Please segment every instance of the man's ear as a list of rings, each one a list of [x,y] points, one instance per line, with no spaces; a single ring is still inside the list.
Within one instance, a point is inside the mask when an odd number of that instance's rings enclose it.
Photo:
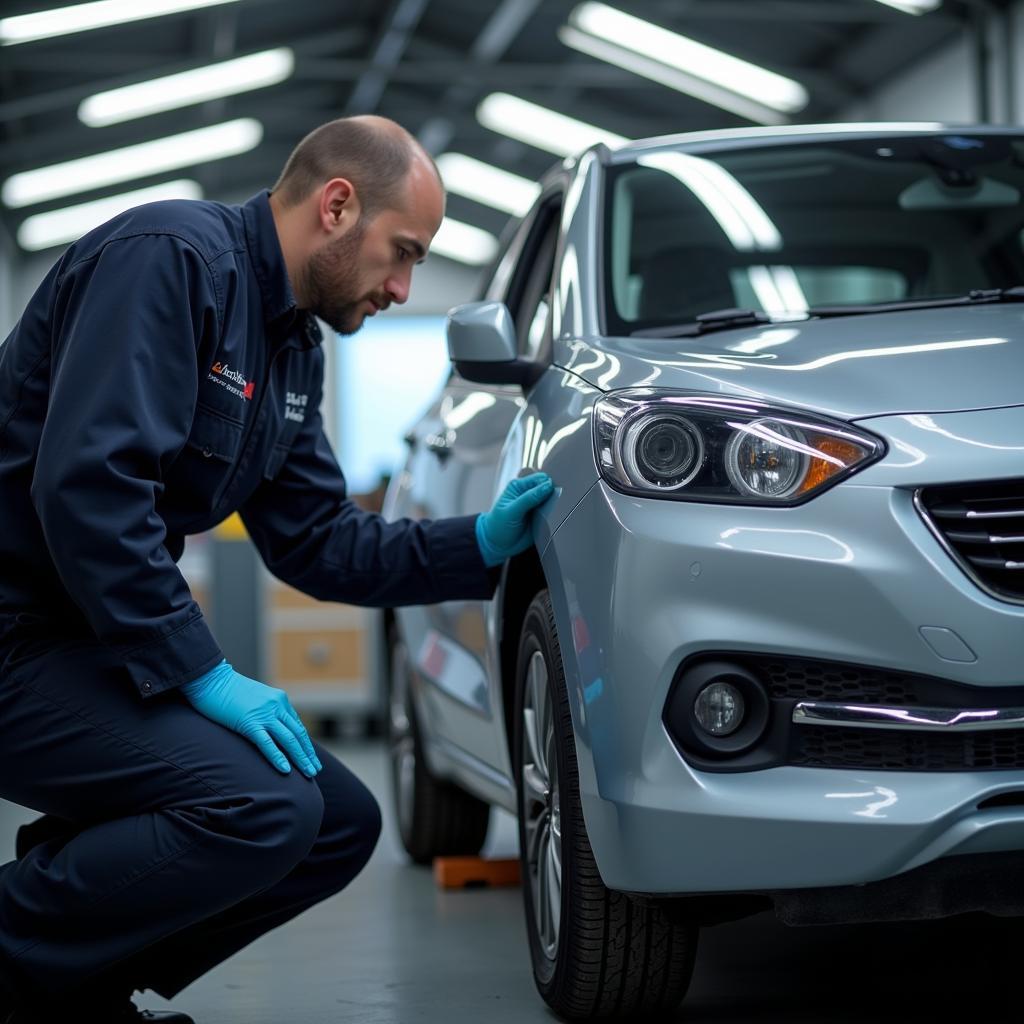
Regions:
[[[358,221],[361,209],[358,195],[352,182],[345,178],[332,178],[321,189],[318,213],[320,225],[324,231],[330,234],[344,234]]]

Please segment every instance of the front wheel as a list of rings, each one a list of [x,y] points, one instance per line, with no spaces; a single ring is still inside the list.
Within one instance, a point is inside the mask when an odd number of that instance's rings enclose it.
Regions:
[[[672,1011],[688,990],[695,957],[697,928],[671,920],[659,906],[641,904],[603,886],[583,820],[573,729],[561,657],[549,593],[542,590],[528,608],[521,633],[517,663],[514,744],[524,902],[535,982],[542,997],[560,1016],[573,1020],[614,1017],[649,1017]]]

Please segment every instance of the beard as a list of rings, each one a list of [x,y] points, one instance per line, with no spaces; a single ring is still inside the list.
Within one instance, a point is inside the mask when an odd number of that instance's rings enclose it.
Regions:
[[[360,329],[366,316],[358,307],[370,296],[362,291],[358,269],[360,252],[366,226],[360,221],[348,232],[336,241],[312,254],[303,272],[303,289],[309,310],[328,324],[333,330],[342,335],[352,335]]]

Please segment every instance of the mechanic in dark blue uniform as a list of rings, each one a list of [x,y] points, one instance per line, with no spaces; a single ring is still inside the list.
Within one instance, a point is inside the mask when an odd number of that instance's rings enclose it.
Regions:
[[[443,217],[444,195],[433,163],[407,132],[383,118],[351,118],[324,124],[298,145],[274,189],[238,206],[176,200],[137,208],[96,229],[71,246],[48,274],[0,352],[0,796],[45,814],[18,833],[17,860],[0,867],[0,1020],[190,1021],[184,1014],[139,1012],[129,997],[147,987],[168,997],[259,936],[347,885],[367,861],[380,831],[379,809],[364,786],[309,736],[282,691],[236,673],[223,656],[176,566],[186,535],[208,530],[237,509],[266,565],[278,578],[319,599],[383,606],[490,597],[496,564],[529,546],[531,513],[552,491],[543,473],[512,482],[488,514],[432,522],[386,521],[355,507],[322,429],[323,352],[314,313],[340,333],[352,333],[373,313],[407,297],[412,267],[425,253]]]

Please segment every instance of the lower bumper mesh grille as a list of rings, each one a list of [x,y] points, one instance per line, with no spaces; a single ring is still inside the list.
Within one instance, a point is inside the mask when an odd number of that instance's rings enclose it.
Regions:
[[[915,771],[958,771],[1015,769],[1024,768],[1024,731],[954,735],[889,732],[873,734],[866,730],[829,727],[802,726],[794,729],[791,764],[804,766],[866,768]]]
[[[882,704],[889,703],[908,705],[921,703],[915,684],[915,677],[873,668],[792,658],[786,658],[751,661],[751,667],[766,684],[771,699],[787,699],[833,701],[855,701],[862,703]]]

